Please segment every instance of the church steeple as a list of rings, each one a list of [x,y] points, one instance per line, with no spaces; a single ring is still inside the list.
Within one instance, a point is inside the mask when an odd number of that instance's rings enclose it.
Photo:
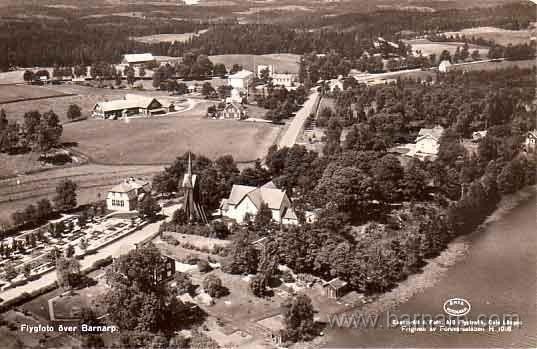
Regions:
[[[191,154],[189,151],[188,158],[188,168],[187,172],[191,177],[192,173],[191,158]]]
[[[185,172],[181,186],[183,190],[184,198],[183,206],[188,222],[195,222],[208,223],[208,220],[201,203],[199,183],[199,179],[197,175],[192,173],[192,167],[191,154],[189,151],[188,158],[187,171]]]

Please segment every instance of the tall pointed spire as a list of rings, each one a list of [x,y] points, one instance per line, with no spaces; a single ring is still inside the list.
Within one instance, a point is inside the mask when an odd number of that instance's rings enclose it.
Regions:
[[[187,173],[190,175],[192,175],[191,157],[191,153],[189,150],[188,159],[188,168]]]

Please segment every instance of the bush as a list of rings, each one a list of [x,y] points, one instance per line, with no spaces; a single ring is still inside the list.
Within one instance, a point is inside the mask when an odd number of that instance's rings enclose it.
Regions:
[[[225,246],[221,245],[214,245],[212,250],[211,253],[222,257],[226,257],[228,253],[228,251]]]
[[[189,255],[185,256],[182,262],[190,265],[194,265],[197,264],[200,259],[198,255],[194,254],[187,254]]]
[[[197,266],[200,272],[205,273],[210,271],[214,268],[212,268],[207,260],[200,259],[197,263]]]
[[[95,261],[90,269],[91,270],[96,270],[108,265],[110,265],[113,261],[112,257],[110,256],[106,257],[106,258]]]

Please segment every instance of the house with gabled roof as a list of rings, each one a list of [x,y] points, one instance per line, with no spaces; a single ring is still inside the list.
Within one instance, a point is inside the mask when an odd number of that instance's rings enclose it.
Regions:
[[[127,212],[132,211],[137,209],[137,205],[146,193],[150,192],[150,187],[149,182],[137,178],[131,177],[121,183],[115,186],[108,191],[106,202],[108,210]]]
[[[444,128],[441,126],[436,126],[433,128],[424,128],[420,129],[419,133],[415,141],[415,146],[413,150],[411,155],[419,157],[427,157],[436,156],[438,153],[440,139],[444,132]]]
[[[166,109],[170,110],[170,106],[166,107],[159,101],[155,98],[136,94],[127,94],[123,99],[99,102],[93,107],[92,115],[97,118],[108,119],[118,119],[124,117],[139,116],[148,117],[157,114],[162,114],[167,112]]]
[[[231,102],[226,104],[224,108],[219,112],[219,118],[222,119],[227,119],[242,120],[247,118],[247,111],[246,109],[242,104],[234,102]]]
[[[255,217],[264,202],[271,210],[273,220],[279,223],[286,224],[298,224],[298,220],[295,213],[290,200],[285,192],[277,188],[272,181],[260,187],[240,185],[233,185],[229,198],[221,200],[220,209],[223,216],[233,219],[239,223],[243,223],[246,216]]]
[[[325,283],[323,286],[323,288],[325,292],[326,297],[333,299],[337,299],[343,296],[347,291],[348,282],[342,280],[339,278],[335,278],[330,281]]]

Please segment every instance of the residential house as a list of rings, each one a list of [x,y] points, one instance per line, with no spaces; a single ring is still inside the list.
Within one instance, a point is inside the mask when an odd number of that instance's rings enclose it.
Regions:
[[[131,177],[110,189],[107,195],[106,202],[108,210],[127,212],[132,211],[137,209],[138,200],[142,199],[144,194],[150,192],[150,187],[149,182]]]
[[[141,54],[126,54],[123,56],[122,63],[130,66],[137,67],[147,64],[152,64],[156,63],[156,60],[154,56],[150,53],[145,53]]]
[[[248,89],[251,84],[253,80],[254,75],[253,72],[246,70],[242,70],[238,72],[229,76],[228,77],[228,85],[238,89],[243,90]]]
[[[486,130],[481,130],[483,131],[476,131],[472,133],[472,141],[474,142],[478,142],[486,136],[487,132]]]
[[[291,202],[285,192],[275,187],[271,181],[261,187],[257,187],[241,185],[233,185],[229,198],[223,199],[220,205],[220,209],[223,216],[233,219],[239,223],[243,222],[247,214],[254,218],[263,203],[266,203],[271,210],[273,220],[285,224],[298,224]]]
[[[226,106],[218,113],[220,119],[229,119],[242,120],[247,118],[247,111],[245,107],[241,104],[233,102],[226,104]]]
[[[527,133],[525,138],[524,147],[527,152],[535,152],[537,148],[537,130],[532,130]]]
[[[276,86],[276,85],[280,85],[286,87],[291,87],[295,86],[298,77],[297,74],[285,73],[275,73],[271,75],[272,79],[272,84]]]
[[[420,158],[434,157],[438,154],[439,142],[444,130],[443,126],[437,126],[433,128],[424,128],[420,129],[418,136],[416,139],[414,148],[410,155]]]
[[[337,299],[343,296],[347,291],[347,289],[348,283],[338,278],[335,278],[328,282],[323,285],[323,288],[325,292],[325,296],[332,299]]]
[[[446,60],[443,60],[439,65],[438,70],[443,73],[445,73],[449,72],[452,65],[450,61]]]
[[[156,98],[132,94],[127,94],[124,99],[119,100],[99,102],[94,106],[92,115],[97,118],[108,119],[117,119],[122,117],[139,116],[143,116],[148,117],[157,114],[166,113],[166,110],[170,110],[171,105],[167,104],[167,108],[163,107],[162,103],[157,100]]]

